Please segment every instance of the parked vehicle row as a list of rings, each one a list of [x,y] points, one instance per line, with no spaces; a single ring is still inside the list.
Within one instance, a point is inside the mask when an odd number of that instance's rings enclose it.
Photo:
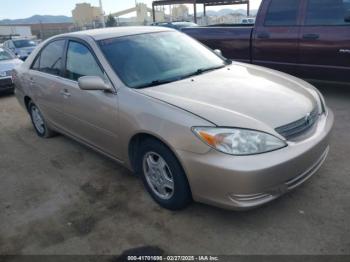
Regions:
[[[259,9],[255,26],[219,27],[204,27],[184,28],[182,31],[195,38],[213,49],[220,49],[225,57],[240,61],[264,66],[282,71],[306,79],[311,79],[350,83],[350,0],[263,0]]]
[[[23,63],[22,61],[15,56],[10,52],[2,48],[0,48],[0,93],[7,92],[12,92],[14,88],[12,80],[12,70],[16,67]]]
[[[14,53],[17,57],[23,60],[25,60],[33,51],[36,48],[37,44],[34,40],[30,39],[22,38],[16,38],[5,41],[3,44],[3,47],[9,50]]]
[[[172,29],[157,27],[130,27],[84,31],[56,36],[46,41],[30,55],[23,65],[15,70],[14,78],[17,98],[20,103],[29,113],[36,131],[40,137],[51,137],[57,132],[67,135],[121,163],[141,176],[146,188],[155,201],[164,208],[177,209],[185,207],[193,200],[231,209],[247,209],[264,204],[299,186],[317,171],[327,156],[329,149],[329,137],[333,122],[333,114],[327,107],[321,94],[312,85],[289,75],[261,67],[227,60],[188,36]]]

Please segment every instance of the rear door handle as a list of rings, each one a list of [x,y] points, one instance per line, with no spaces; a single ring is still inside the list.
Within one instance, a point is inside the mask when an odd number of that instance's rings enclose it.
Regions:
[[[346,54],[350,54],[350,49],[341,49],[340,48],[339,53]]]
[[[304,34],[303,37],[303,39],[311,40],[315,40],[319,39],[320,36],[317,34]]]
[[[32,87],[33,86],[35,85],[35,82],[33,78],[31,77],[30,76],[29,83]]]
[[[266,32],[261,32],[263,33],[258,33],[257,36],[259,39],[269,39],[270,38],[270,34]]]
[[[69,90],[65,89],[61,91],[60,94],[66,98],[72,97],[71,96],[71,94],[67,91]]]

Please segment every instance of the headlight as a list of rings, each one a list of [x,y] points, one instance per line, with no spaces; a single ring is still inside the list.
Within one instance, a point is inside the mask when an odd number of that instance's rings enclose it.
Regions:
[[[235,128],[226,128],[204,127],[194,127],[192,130],[200,139],[211,147],[219,151],[227,154],[236,155],[250,155],[263,153],[273,151],[287,146],[287,144],[282,140],[272,135],[262,132],[251,130]]]

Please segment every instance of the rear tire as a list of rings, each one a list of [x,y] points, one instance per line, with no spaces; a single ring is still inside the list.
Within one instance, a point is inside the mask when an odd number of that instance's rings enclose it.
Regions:
[[[192,201],[192,195],[188,181],[184,171],[178,160],[168,147],[155,139],[148,139],[142,142],[138,151],[136,162],[137,170],[141,175],[144,184],[147,190],[154,200],[162,207],[171,210],[178,210],[186,208]]]
[[[50,129],[45,120],[42,114],[39,109],[33,102],[29,102],[28,106],[28,110],[32,121],[33,126],[38,136],[44,138],[49,138],[54,136],[58,134],[57,133],[51,129]]]

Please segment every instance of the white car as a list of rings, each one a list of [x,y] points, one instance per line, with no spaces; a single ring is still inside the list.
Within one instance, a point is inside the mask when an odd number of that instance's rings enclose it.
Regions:
[[[9,51],[6,50],[2,48],[0,48],[0,93],[13,91],[14,85],[13,87],[12,74],[12,70],[23,63],[23,61],[19,59],[13,54]]]
[[[37,44],[34,40],[30,39],[24,39],[16,38],[14,39],[8,40],[4,42],[3,47],[9,50],[14,53],[17,57],[24,61],[34,50],[36,48]]]

